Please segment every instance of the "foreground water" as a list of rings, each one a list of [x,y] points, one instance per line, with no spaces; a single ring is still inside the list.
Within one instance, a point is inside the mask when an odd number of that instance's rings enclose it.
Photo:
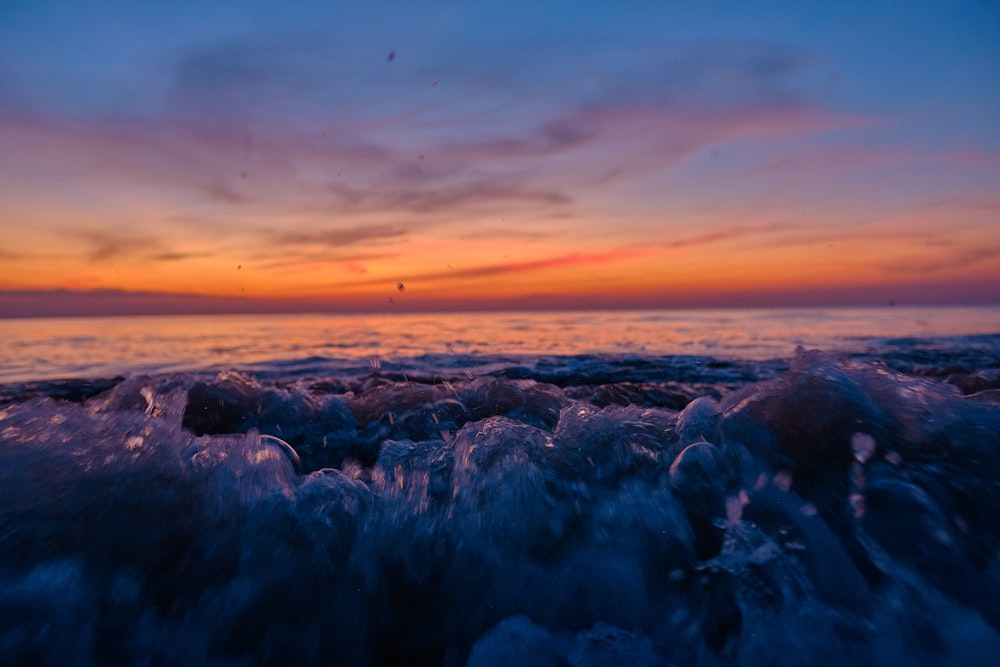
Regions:
[[[897,322],[861,311],[653,314],[470,317],[445,320],[457,328],[441,343],[441,321],[411,317],[399,328],[360,318],[236,318],[184,320],[13,322],[4,331],[23,344],[0,392],[0,664],[420,665],[989,665],[1000,651],[1000,328],[991,328],[994,309],[909,312]],[[66,359],[32,365],[31,336]],[[797,341],[833,351],[793,351]]]

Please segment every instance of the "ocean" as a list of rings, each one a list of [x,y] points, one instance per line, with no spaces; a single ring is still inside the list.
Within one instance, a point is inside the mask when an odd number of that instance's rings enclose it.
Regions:
[[[335,373],[382,362],[405,364],[448,362],[450,356],[477,359],[576,355],[701,356],[750,361],[790,359],[797,346],[827,351],[877,354],[917,342],[949,349],[983,345],[977,335],[1000,334],[1000,306],[921,308],[917,307],[629,311],[339,315],[258,315],[0,319],[0,383],[62,378],[96,378],[142,372],[200,371],[240,368],[271,374],[311,370]]]
[[[1000,650],[1000,307],[888,308],[524,313],[234,316],[0,320],[0,664],[409,665],[991,665]]]

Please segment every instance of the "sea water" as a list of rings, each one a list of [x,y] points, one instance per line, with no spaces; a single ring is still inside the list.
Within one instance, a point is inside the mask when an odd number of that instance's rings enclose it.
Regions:
[[[878,352],[913,338],[953,347],[976,344],[969,336],[1000,333],[1000,306],[921,308],[920,307],[556,312],[404,314],[392,312],[363,315],[258,315],[0,319],[0,382],[110,376],[139,372],[186,371],[251,367],[266,371],[270,362],[277,371],[297,365],[327,363],[332,372],[376,359],[409,363],[421,357],[579,355],[702,355],[726,359],[759,360],[789,358],[797,346],[833,351]]]
[[[870,309],[352,316],[268,316],[0,321],[0,664],[417,665],[988,665],[1000,650],[1000,308]]]

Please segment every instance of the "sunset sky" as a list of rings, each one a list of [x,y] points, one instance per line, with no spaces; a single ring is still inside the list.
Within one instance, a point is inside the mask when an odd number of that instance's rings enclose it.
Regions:
[[[993,1],[693,2],[381,2],[181,2],[4,0],[0,16],[0,315],[307,310],[336,312],[434,309],[1000,302],[1000,3]]]

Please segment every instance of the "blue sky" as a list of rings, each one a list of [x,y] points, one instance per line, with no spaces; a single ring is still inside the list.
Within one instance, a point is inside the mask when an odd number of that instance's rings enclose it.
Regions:
[[[683,296],[753,305],[796,291],[805,303],[830,293],[919,295],[927,284],[952,285],[951,299],[997,299],[1000,262],[1000,3],[994,2],[561,2],[452,3],[56,2],[9,0],[0,6],[0,226],[8,242],[0,253],[0,290],[40,297],[53,290],[186,294],[237,299],[314,299],[353,308],[376,303],[401,280],[412,306],[547,299],[566,306],[622,300],[639,305],[670,305]]]

